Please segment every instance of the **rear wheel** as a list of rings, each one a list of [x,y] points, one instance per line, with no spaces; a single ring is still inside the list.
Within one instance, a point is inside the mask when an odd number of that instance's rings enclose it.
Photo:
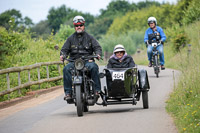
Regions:
[[[143,107],[144,109],[148,109],[149,108],[148,97],[148,91],[143,91],[142,93]]]
[[[83,103],[81,90],[81,86],[80,85],[76,85],[75,87],[76,95],[76,99],[77,113],[78,116],[83,116]]]

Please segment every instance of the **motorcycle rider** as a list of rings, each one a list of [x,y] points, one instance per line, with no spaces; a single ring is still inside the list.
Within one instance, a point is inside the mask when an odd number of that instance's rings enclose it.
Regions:
[[[85,31],[85,19],[81,16],[75,16],[73,20],[73,24],[75,29],[75,33],[74,33],[69,37],[68,37],[61,50],[60,56],[60,60],[63,61],[63,56],[66,56],[66,58],[69,54],[69,59],[70,59],[74,60],[80,58],[81,56],[85,56],[94,55],[92,54],[98,55],[98,59],[100,59],[102,54],[102,49],[97,40],[95,39]],[[71,71],[74,67],[74,63],[72,62],[70,62],[64,67],[63,72],[64,89],[65,95],[64,99],[67,100],[67,99],[71,99],[72,81],[72,76]],[[99,69],[98,65],[93,61],[95,60],[90,60],[86,62],[85,66],[88,67],[89,70],[91,74],[91,77],[95,84],[95,88],[98,96],[101,90],[101,85],[99,77]]]
[[[152,57],[152,53],[153,47],[151,46],[151,42],[152,40],[156,40],[156,36],[155,33],[160,36],[161,39],[160,40],[161,45],[157,46],[157,50],[158,50],[160,56],[160,60],[161,70],[164,70],[165,69],[164,62],[165,64],[164,57],[163,44],[166,39],[166,37],[164,33],[162,28],[158,26],[157,25],[157,21],[155,17],[149,17],[148,19],[148,23],[149,27],[146,31],[144,37],[144,41],[147,46],[147,52],[149,63],[148,67],[152,67],[152,63],[151,59]]]
[[[123,45],[119,44],[115,46],[114,49],[113,54],[110,58],[107,65],[107,68],[126,68],[133,67],[135,66],[135,62],[134,62],[132,57],[129,55],[127,55],[126,51]]]

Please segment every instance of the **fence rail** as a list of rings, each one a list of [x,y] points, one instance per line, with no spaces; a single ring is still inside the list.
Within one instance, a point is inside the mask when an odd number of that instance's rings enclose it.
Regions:
[[[54,62],[45,62],[37,63],[32,65],[19,67],[14,67],[0,70],[0,75],[5,74],[6,74],[7,82],[7,90],[2,91],[0,92],[0,96],[2,96],[10,93],[14,91],[19,90],[19,94],[20,92],[21,94],[20,89],[31,86],[32,85],[36,85],[41,84],[46,82],[50,82],[59,80],[63,78],[63,76],[61,76],[60,65],[61,64],[63,63],[60,61],[56,61]],[[18,72],[18,86],[14,87],[15,88],[10,88],[10,78],[9,73],[15,73],[13,72]],[[49,78],[49,71],[48,66],[51,65],[57,65],[58,70],[59,74],[59,76],[55,77]],[[21,72],[26,70],[28,70],[28,82],[23,84],[21,84],[21,80],[20,73]],[[37,68],[38,76],[38,81],[31,81],[31,79],[30,70],[35,69]],[[46,66],[47,78],[45,79],[41,79],[40,74],[40,67],[42,66]]]

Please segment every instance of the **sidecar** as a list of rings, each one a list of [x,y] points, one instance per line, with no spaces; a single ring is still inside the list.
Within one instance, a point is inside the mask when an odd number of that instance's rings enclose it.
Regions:
[[[104,87],[104,91],[102,95],[101,93],[101,97],[103,102],[101,103],[96,103],[99,105],[108,106],[106,105],[123,104],[131,104],[136,105],[136,104],[138,100],[139,102],[141,93],[142,93],[143,104],[143,108],[147,108],[149,107],[148,98],[148,92],[150,88],[148,78],[147,71],[143,69],[139,70],[138,71],[137,67],[132,67],[134,68],[105,68],[103,73],[100,73],[100,78],[104,78],[105,76],[106,84]]]

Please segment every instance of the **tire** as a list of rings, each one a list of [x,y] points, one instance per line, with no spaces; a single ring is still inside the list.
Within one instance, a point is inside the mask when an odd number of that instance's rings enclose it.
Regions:
[[[154,70],[157,78],[159,77],[159,71],[158,60],[158,56],[155,56],[155,61],[154,59],[155,65],[155,66]]]
[[[149,108],[148,97],[148,91],[143,91],[142,93],[143,107],[144,109],[148,109]]]
[[[85,105],[84,106],[84,112],[88,112],[89,110],[89,106]]]
[[[78,117],[83,116],[83,103],[82,99],[81,86],[79,85],[75,85],[76,99],[77,115],[80,116]]]

